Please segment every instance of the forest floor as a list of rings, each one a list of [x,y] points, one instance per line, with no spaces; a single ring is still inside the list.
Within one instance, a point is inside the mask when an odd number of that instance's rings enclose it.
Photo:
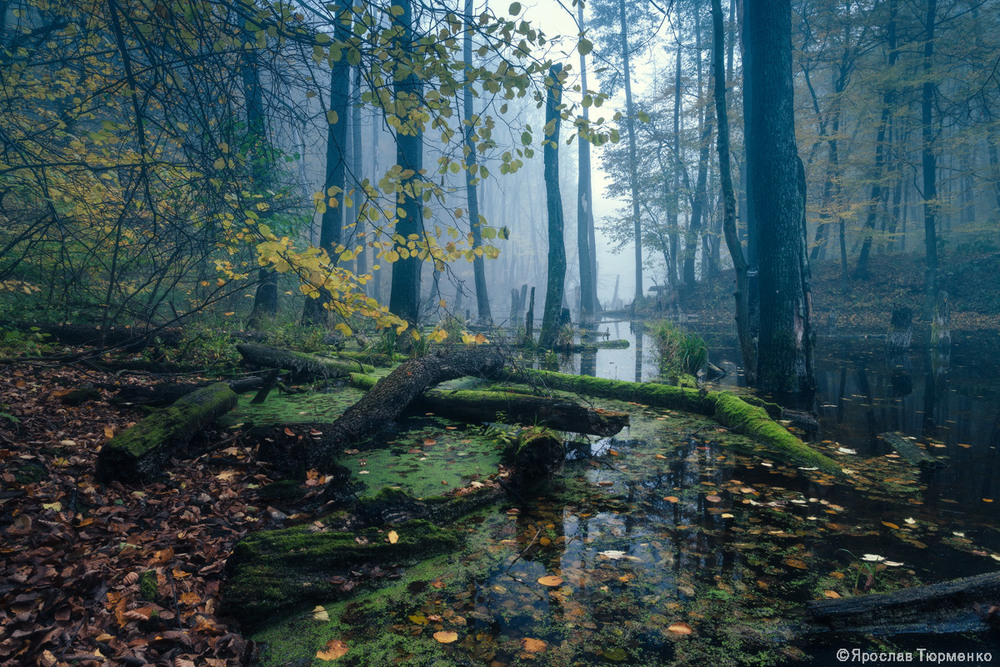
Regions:
[[[922,254],[913,253],[904,255],[880,255],[871,257],[870,279],[866,281],[850,280],[846,294],[842,288],[842,274],[839,261],[812,262],[814,322],[820,334],[842,334],[861,335],[886,333],[893,308],[907,305],[913,312],[913,322],[917,328],[930,326],[922,315],[924,300],[924,263]],[[1000,252],[949,252],[940,256],[939,287],[949,295],[953,329],[964,332],[1000,330],[1000,290],[992,286],[1000,272]],[[734,311],[732,295],[734,280],[732,271],[727,271],[712,284],[700,283],[688,303],[688,314],[699,324],[711,328],[731,326]]]
[[[254,645],[239,635],[231,621],[216,616],[224,565],[232,546],[249,531],[270,523],[267,511],[253,507],[253,489],[269,481],[248,449],[227,441],[227,432],[207,432],[202,444],[214,447],[181,461],[172,460],[161,481],[136,488],[94,482],[93,470],[102,443],[143,416],[138,410],[109,404],[110,391],[74,407],[62,401],[72,389],[90,384],[147,384],[155,381],[148,376],[121,376],[71,368],[21,364],[4,367],[0,380],[0,522],[0,628],[0,665],[36,665],[159,664],[182,667],[243,665]]]

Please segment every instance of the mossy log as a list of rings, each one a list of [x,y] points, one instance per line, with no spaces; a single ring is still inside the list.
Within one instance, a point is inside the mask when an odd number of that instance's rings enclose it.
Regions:
[[[183,397],[170,406],[158,411],[111,439],[102,447],[97,460],[96,473],[99,480],[106,481],[147,481],[156,477],[160,472],[164,463],[181,447],[187,444],[194,435],[237,405],[237,396],[225,382],[218,382],[195,391]]]
[[[387,530],[372,527],[356,531],[338,532],[317,530],[312,524],[251,534],[236,545],[227,563],[230,579],[222,597],[222,610],[249,626],[253,626],[292,606],[308,601],[328,601],[346,596],[363,578],[351,574],[365,566],[372,575],[371,567],[405,565],[442,552],[456,550],[461,542],[457,531],[439,528],[429,521],[418,519],[394,527],[396,541],[392,543]],[[368,576],[367,581],[377,581],[377,576]]]
[[[345,377],[350,373],[359,371],[369,373],[375,371],[372,366],[353,361],[342,361],[324,358],[299,352],[259,344],[244,343],[237,345],[237,350],[247,364],[260,368],[277,368],[291,370],[294,378],[299,381],[306,381]]]
[[[604,349],[626,349],[630,346],[630,342],[625,339],[616,339],[614,340],[562,344],[553,346],[553,350],[566,353],[574,353]]]
[[[942,465],[941,461],[934,457],[900,434],[891,432],[885,432],[878,436],[911,464],[921,466],[929,466],[933,467]]]
[[[504,358],[499,349],[489,344],[441,351],[406,362],[381,379],[358,401],[325,430],[322,438],[311,444],[307,455],[309,467],[326,471],[332,467],[339,452],[348,444],[357,443],[373,435],[395,420],[425,389],[438,383],[468,375],[490,376],[498,372],[504,364]]]
[[[429,390],[420,395],[412,404],[422,410],[431,411],[445,417],[474,423],[496,421],[498,413],[503,413],[507,420],[526,425],[539,425],[558,430],[609,437],[618,433],[629,424],[629,413],[589,408],[567,399],[537,396],[530,394],[502,391],[464,390]],[[353,386],[367,390],[372,388],[377,381],[374,377],[361,374],[351,374],[350,381]]]
[[[171,382],[147,386],[127,386],[121,387],[111,402],[120,405],[136,405],[159,406],[170,405],[183,397],[212,383],[175,383]],[[264,378],[255,375],[251,377],[239,378],[226,381],[227,385],[237,394],[261,388]]]
[[[892,634],[918,632],[964,632],[977,629],[984,630],[989,627],[985,621],[990,621],[989,607],[1000,602],[1000,571],[886,593],[870,594],[847,598],[811,601],[807,605],[807,609],[821,630],[883,634]]]
[[[751,438],[775,458],[802,466],[813,467],[830,474],[843,474],[840,466],[830,458],[812,449],[771,418],[764,407],[751,404],[735,394],[722,391],[708,391],[651,383],[639,383],[526,369],[518,372],[507,371],[502,375],[511,381],[524,381],[554,389],[575,392],[580,394],[641,403],[652,406],[692,412],[712,417],[721,424]]]

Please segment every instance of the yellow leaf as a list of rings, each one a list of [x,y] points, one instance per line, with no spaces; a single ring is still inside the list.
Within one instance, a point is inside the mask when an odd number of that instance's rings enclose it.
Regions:
[[[824,593],[825,597],[833,599],[841,598],[840,594],[833,590],[825,590]]]
[[[233,316],[235,313],[235,311],[224,312],[224,316],[227,317]]]
[[[103,430],[106,437],[110,439],[114,437],[115,433],[115,428],[111,425],[106,425]]]
[[[62,508],[61,502],[58,501],[53,503],[43,503],[42,508],[46,510],[53,510],[57,512],[61,512]]]
[[[316,658],[325,661],[334,661],[347,654],[349,649],[347,643],[341,640],[334,639],[327,642],[324,648],[316,652]]]
[[[326,114],[327,119],[330,124],[336,124],[339,119],[338,113],[334,110],[328,110]]]
[[[398,542],[399,537],[396,531],[389,531],[388,534],[388,539],[390,543],[390,544],[394,544]]]
[[[312,618],[317,621],[324,622],[331,620],[328,613],[323,606],[319,605],[313,609],[312,614]]]
[[[553,575],[549,575],[541,577],[536,581],[544,586],[553,587],[558,587],[562,585],[564,581],[561,577]]]
[[[445,643],[443,644],[452,643],[457,641],[458,637],[457,633],[453,631],[439,631],[433,634],[434,639],[440,643]]]

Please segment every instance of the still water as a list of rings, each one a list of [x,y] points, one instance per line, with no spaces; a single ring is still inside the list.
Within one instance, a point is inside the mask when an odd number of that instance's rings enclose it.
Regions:
[[[817,358],[818,390],[813,404],[821,423],[813,444],[852,472],[837,479],[732,448],[741,438],[700,417],[607,400],[599,405],[631,412],[632,426],[613,440],[579,442],[561,475],[537,496],[460,519],[465,548],[411,567],[401,580],[375,591],[325,605],[330,621],[319,624],[304,610],[260,633],[266,665],[311,664],[317,651],[334,639],[351,648],[340,664],[540,666],[627,665],[837,665],[837,650],[940,650],[992,652],[996,659],[962,664],[1000,664],[996,636],[913,634],[877,637],[812,632],[803,610],[809,601],[900,589],[994,571],[1000,561],[996,446],[1000,437],[1000,374],[994,347],[982,340],[959,340],[947,358],[918,351],[903,358],[887,359],[880,340],[820,339]],[[626,321],[601,325],[611,339],[631,339],[630,348],[566,355],[560,362],[561,370],[626,380],[655,380],[656,362],[651,340]],[[398,434],[396,440],[429,443],[446,453],[440,464],[469,466],[478,426],[442,421],[431,429]],[[943,462],[941,468],[925,473],[899,459],[876,436],[890,430],[913,438]],[[729,371],[722,384],[740,385],[733,340],[710,339],[710,361]],[[399,458],[416,457],[409,465],[431,465],[425,450],[400,448]],[[967,622],[979,623],[970,609]]]

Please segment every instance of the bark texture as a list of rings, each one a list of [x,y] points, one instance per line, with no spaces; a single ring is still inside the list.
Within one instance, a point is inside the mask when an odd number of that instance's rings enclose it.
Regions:
[[[812,338],[803,224],[804,220],[803,175],[795,140],[791,45],[791,13],[789,0],[760,0],[749,7],[744,22],[745,68],[745,129],[749,182],[750,217],[758,224],[760,326],[758,352],[758,387],[773,392],[796,392],[813,389],[815,384],[812,369]]]

